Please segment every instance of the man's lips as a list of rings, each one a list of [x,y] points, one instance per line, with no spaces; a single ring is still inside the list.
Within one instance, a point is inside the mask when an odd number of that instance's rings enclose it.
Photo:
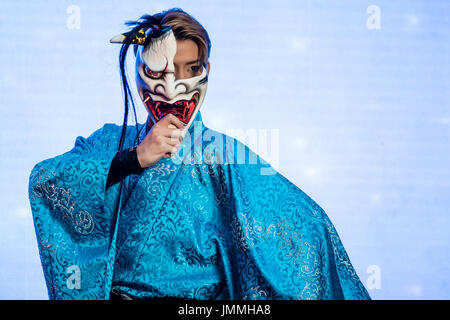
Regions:
[[[179,100],[172,104],[167,103],[162,101],[153,101],[149,93],[150,92],[145,91],[143,95],[144,101],[148,109],[152,114],[156,121],[158,121],[162,118],[168,114],[172,113],[185,124],[188,123],[196,106],[198,102],[199,94],[195,93],[190,100]]]

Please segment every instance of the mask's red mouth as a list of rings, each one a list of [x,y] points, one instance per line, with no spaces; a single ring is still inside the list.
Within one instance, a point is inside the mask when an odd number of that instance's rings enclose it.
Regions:
[[[156,121],[158,121],[162,118],[168,114],[172,113],[180,120],[185,124],[188,123],[198,102],[199,94],[195,93],[190,100],[179,100],[172,104],[170,104],[160,101],[153,101],[149,93],[150,92],[144,92],[143,97],[146,105],[148,109],[152,114]]]

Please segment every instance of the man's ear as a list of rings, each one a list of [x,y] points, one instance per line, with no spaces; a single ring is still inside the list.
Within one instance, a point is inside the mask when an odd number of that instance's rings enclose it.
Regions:
[[[206,70],[207,68],[207,74],[209,74],[210,70],[210,64],[208,61],[207,65]]]

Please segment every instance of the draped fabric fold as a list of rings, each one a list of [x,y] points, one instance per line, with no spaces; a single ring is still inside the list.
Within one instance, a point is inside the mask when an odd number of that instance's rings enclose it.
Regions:
[[[115,206],[120,188],[119,184],[106,190],[106,181],[112,159],[117,152],[112,149],[102,148],[108,144],[107,138],[112,125],[106,125],[87,138],[78,137],[72,150],[59,156],[39,162],[31,172],[29,183],[29,196],[43,269],[50,299],[108,299],[110,290],[113,264],[109,262],[114,259],[115,249]]]
[[[183,141],[176,156],[160,161],[140,174],[130,175],[121,183],[105,189],[110,164],[115,154],[121,127],[109,123],[86,139],[78,137],[74,148],[65,154],[41,162],[35,166],[30,177],[29,194],[44,273],[50,299],[108,299],[112,288],[133,298],[174,297],[197,299],[371,299],[355,271],[334,227],[324,211],[307,195],[239,141],[205,126],[199,112]],[[136,127],[129,127],[125,147],[132,147],[136,137]],[[146,136],[146,125],[138,125],[141,140]]]

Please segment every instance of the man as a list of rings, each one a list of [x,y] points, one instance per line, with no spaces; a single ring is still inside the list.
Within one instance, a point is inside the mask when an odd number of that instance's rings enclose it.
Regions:
[[[62,155],[38,163],[31,172],[29,192],[42,263],[50,299],[131,299],[167,297],[201,299],[370,299],[351,264],[337,233],[326,214],[314,201],[245,146],[235,139],[207,128],[202,121],[199,109],[204,99],[208,79],[210,42],[205,29],[192,17],[180,9],[173,9],[130,23],[131,31],[113,38],[110,42],[122,44],[120,60],[125,102],[124,125],[107,124],[87,138],[78,137],[72,150]],[[124,70],[127,50],[131,45],[136,56],[136,81],[139,95],[149,114],[146,124],[127,127],[129,105],[135,106]]]

